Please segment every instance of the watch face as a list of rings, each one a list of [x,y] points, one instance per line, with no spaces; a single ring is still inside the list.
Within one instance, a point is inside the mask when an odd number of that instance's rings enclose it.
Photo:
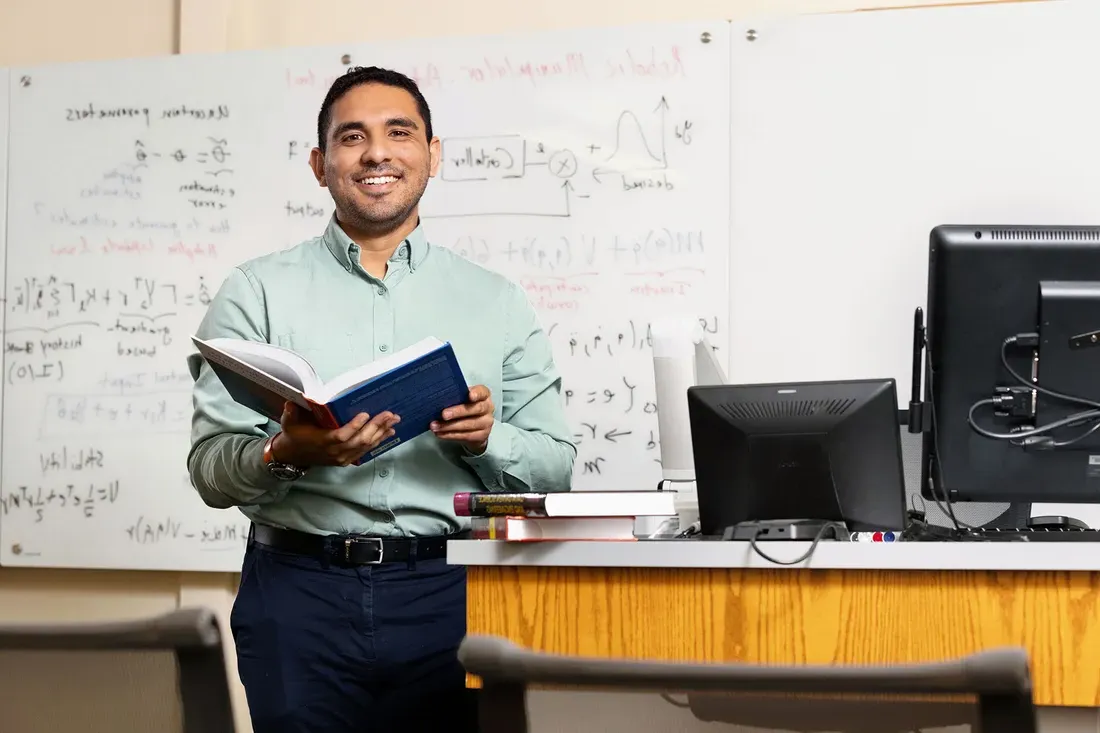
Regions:
[[[288,481],[292,481],[297,479],[304,475],[304,471],[296,467],[284,464],[271,463],[268,466],[270,472],[278,479]]]

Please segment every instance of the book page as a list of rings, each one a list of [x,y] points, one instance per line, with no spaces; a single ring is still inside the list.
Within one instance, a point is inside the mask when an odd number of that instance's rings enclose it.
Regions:
[[[204,341],[196,338],[195,341],[201,353],[203,345],[244,363],[302,392],[308,397],[322,401],[314,394],[322,390],[322,386],[313,368],[308,361],[293,351],[269,344],[236,339],[216,338]]]
[[[317,389],[317,393],[309,395],[320,403],[325,404],[349,390],[429,353],[443,346],[443,342],[433,337],[428,337],[395,353],[339,375]]]

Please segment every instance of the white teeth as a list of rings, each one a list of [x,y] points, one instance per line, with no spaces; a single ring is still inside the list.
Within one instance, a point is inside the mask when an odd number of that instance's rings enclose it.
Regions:
[[[376,185],[394,182],[398,179],[392,176],[384,176],[380,177],[371,177],[360,179],[359,183],[365,183],[369,185]]]

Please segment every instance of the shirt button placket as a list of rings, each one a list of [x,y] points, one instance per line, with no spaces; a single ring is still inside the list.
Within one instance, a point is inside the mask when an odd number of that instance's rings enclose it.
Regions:
[[[378,358],[387,355],[396,347],[394,341],[395,319],[390,289],[381,283],[376,289],[373,331]],[[373,505],[388,511],[388,502],[389,488],[393,479],[393,470],[388,457],[384,455],[375,460],[375,479],[373,483],[377,490],[377,494],[371,497]]]

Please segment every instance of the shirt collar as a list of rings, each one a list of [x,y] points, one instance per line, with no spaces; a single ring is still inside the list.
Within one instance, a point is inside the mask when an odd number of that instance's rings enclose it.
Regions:
[[[323,240],[332,254],[343,267],[350,272],[359,261],[360,248],[344,231],[337,222],[335,213],[333,213],[323,236]],[[391,257],[390,262],[404,261],[412,272],[424,260],[428,250],[428,245],[421,221],[418,220],[416,227],[396,249]]]

